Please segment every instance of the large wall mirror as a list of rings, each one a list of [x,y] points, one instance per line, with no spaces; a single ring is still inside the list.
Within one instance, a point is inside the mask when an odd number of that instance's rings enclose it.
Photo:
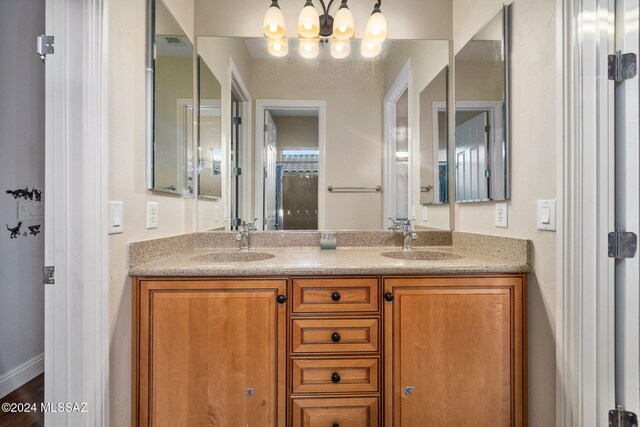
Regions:
[[[157,191],[184,195],[193,193],[193,132],[194,112],[193,91],[193,44],[170,10],[162,0],[149,0],[150,18],[148,25],[147,80],[148,89],[147,122],[148,169],[147,178],[147,188]]]
[[[448,200],[447,129],[447,94],[450,41],[414,40],[387,40],[376,58],[364,58],[359,39],[340,44],[316,42],[311,47],[289,38],[285,46],[274,46],[265,39],[245,38],[199,37],[197,41],[199,110],[198,165],[198,229],[203,230],[235,230],[241,221],[255,221],[258,230],[387,230],[392,224],[388,217],[412,219],[416,228],[450,229]]]
[[[509,85],[508,72],[509,54],[508,43],[508,9],[506,6],[489,21],[455,56],[455,180],[456,202],[480,202],[496,200],[505,200],[509,198],[509,102],[508,89]]]

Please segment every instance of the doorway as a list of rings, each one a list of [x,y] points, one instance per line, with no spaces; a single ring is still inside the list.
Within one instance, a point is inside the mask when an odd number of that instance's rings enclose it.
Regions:
[[[255,167],[256,205],[255,214],[257,227],[261,230],[322,230],[324,226],[324,197],[325,101],[274,101],[258,100],[256,115],[256,162]]]
[[[0,73],[3,77],[0,81],[0,132],[2,136],[0,147],[0,221],[2,228],[0,235],[0,337],[0,402],[24,403],[26,398],[37,405],[44,400],[44,371],[45,311],[44,302],[45,294],[42,277],[45,251],[44,232],[45,172],[45,66],[35,53],[36,37],[45,33],[45,1],[8,0],[4,2],[0,22],[0,35],[5,42],[0,45]],[[0,410],[0,425],[43,425],[43,413],[17,414]]]
[[[412,153],[413,102],[411,64],[409,59],[384,98],[384,153],[385,157],[383,172],[384,177],[383,230],[393,225],[392,220],[405,220],[412,219],[412,177],[413,159]]]

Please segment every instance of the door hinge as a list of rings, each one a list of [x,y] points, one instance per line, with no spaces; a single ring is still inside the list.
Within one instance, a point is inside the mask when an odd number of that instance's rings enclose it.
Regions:
[[[242,120],[241,117],[234,117],[233,120],[233,124],[236,125],[240,125],[242,124]]]
[[[267,132],[268,130],[268,126],[266,123],[264,126],[264,132]]]
[[[231,221],[231,225],[235,227],[238,227],[242,225],[242,220],[239,218],[233,218]]]
[[[621,82],[635,77],[637,73],[637,59],[636,54],[632,53],[623,54],[620,50],[614,54],[608,56],[608,79],[618,82]]]
[[[630,232],[625,232],[623,229],[619,228],[614,232],[609,233],[608,238],[608,257],[620,260],[627,258],[631,258],[635,257],[637,250],[637,234]]]
[[[40,57],[43,62],[46,62],[46,56],[54,53],[54,36],[41,35],[37,37],[37,53]]]
[[[624,411],[622,406],[618,405],[616,409],[609,411],[609,427],[638,427],[638,423],[637,416],[635,413]]]
[[[485,126],[485,131],[486,133],[490,133],[491,129],[491,127],[492,126],[489,125]]]
[[[55,267],[53,266],[45,266],[43,269],[43,284],[47,285],[51,285],[55,284]]]
[[[242,172],[241,168],[237,167],[234,167],[232,170],[232,175],[235,176],[239,176],[243,173]]]
[[[491,176],[491,170],[485,170],[485,176],[486,178],[490,178]]]

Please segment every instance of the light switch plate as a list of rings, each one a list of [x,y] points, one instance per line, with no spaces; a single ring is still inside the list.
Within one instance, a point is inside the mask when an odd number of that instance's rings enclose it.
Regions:
[[[108,205],[109,207],[109,234],[118,234],[124,232],[124,218],[123,201],[109,201]]]
[[[428,207],[426,206],[422,206],[422,221],[426,222],[428,219]]]
[[[508,203],[496,203],[495,208],[495,226],[501,228],[508,228]]]
[[[44,205],[42,202],[22,201],[18,201],[17,219],[20,221],[35,221],[44,219]]]
[[[537,200],[537,229],[545,231],[556,231],[557,227],[556,222],[556,200]]]
[[[153,229],[158,228],[158,215],[159,207],[157,202],[147,202],[146,207],[146,229]]]

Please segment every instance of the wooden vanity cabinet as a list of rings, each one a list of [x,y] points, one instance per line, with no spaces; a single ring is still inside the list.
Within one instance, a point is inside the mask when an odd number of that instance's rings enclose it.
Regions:
[[[134,352],[139,352],[134,359],[133,425],[146,426],[263,426],[284,427],[286,422],[286,304],[278,302],[278,295],[286,296],[287,279],[253,280],[186,280],[138,279],[134,286]]]
[[[384,280],[385,303],[384,308],[385,340],[384,344],[385,368],[385,426],[526,426],[525,361],[525,276],[482,277],[416,278],[388,278]]]
[[[526,274],[435,277],[333,277],[214,279],[135,279],[133,286],[133,426],[144,426],[376,427],[449,426],[526,426]]]

